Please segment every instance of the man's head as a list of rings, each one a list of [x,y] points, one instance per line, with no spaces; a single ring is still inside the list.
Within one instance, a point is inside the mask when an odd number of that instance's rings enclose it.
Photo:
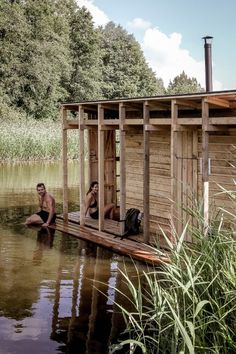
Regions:
[[[46,188],[44,184],[45,183],[38,183],[36,187],[37,193],[41,196],[43,196],[46,192]]]

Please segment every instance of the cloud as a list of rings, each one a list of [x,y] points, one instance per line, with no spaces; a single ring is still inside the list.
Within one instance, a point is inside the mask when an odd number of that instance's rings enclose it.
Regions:
[[[101,10],[95,5],[93,4],[93,0],[76,0],[78,5],[81,7],[83,7],[83,6],[87,8],[91,14],[93,18],[95,26],[97,26],[104,25],[110,21],[108,16]]]
[[[175,32],[168,35],[162,32],[157,28],[148,28],[145,32],[142,43],[142,47],[145,56],[149,64],[159,77],[163,79],[165,86],[169,85],[169,81],[184,71],[189,77],[195,77],[203,88],[205,85],[205,68],[204,61],[198,61],[192,57],[188,50],[181,48],[182,36],[181,34]],[[222,90],[222,84],[216,80],[213,83],[214,90]]]
[[[146,29],[150,27],[151,25],[151,23],[140,18],[137,18],[133,19],[134,20],[128,22],[127,25],[129,27],[133,29]]]
[[[159,78],[162,78],[166,87],[168,86],[169,82],[184,71],[187,76],[196,78],[202,87],[205,87],[205,68],[204,61],[198,61],[191,56],[190,52],[186,49],[181,48],[182,38],[182,34],[174,32],[168,35],[160,31],[157,27],[153,27],[151,23],[141,18],[134,18],[132,21],[128,22],[127,27],[137,30],[145,30],[141,44],[146,60]],[[101,10],[97,6],[93,4],[93,0],[77,0],[77,3],[80,7],[85,6],[90,12],[92,14],[95,26],[104,25],[110,21],[109,17]],[[213,80],[213,86],[214,90],[223,90],[223,84],[217,80]]]

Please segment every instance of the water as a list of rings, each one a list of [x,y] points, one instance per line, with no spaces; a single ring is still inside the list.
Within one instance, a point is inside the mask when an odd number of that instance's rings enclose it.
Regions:
[[[121,291],[126,291],[118,269],[124,267],[124,258],[97,246],[58,232],[51,232],[38,228],[28,228],[21,224],[27,213],[36,208],[37,200],[34,185],[41,181],[46,183],[47,188],[56,198],[59,208],[62,196],[60,172],[61,166],[57,163],[44,166],[40,165],[1,166],[0,185],[0,209],[2,222],[0,226],[0,354],[24,354],[31,353],[38,354],[71,353],[102,354],[108,352],[109,343],[113,342],[123,328],[122,318],[113,304],[115,300],[121,301],[121,297],[112,287],[117,286]],[[78,200],[78,164],[70,164],[70,203],[75,207]],[[125,263],[130,275],[135,272],[132,263],[126,259]]]

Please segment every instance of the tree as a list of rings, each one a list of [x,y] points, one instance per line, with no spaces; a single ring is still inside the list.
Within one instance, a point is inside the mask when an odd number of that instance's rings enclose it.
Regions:
[[[10,103],[28,114],[38,118],[50,116],[51,117],[58,113],[58,102],[67,97],[67,93],[61,84],[62,82],[68,80],[70,72],[70,57],[68,48],[69,38],[69,26],[65,16],[62,14],[65,9],[65,2],[58,0],[44,0],[40,1],[28,0],[13,2],[1,1],[0,18],[1,48],[1,54],[2,72],[0,84],[3,93],[9,97]]]
[[[179,94],[184,93],[182,94],[189,93],[194,93],[201,92],[204,90],[203,89],[199,83],[198,83],[196,78],[191,78],[186,75],[184,71],[182,73],[174,78],[172,82],[171,80],[170,82],[167,89],[167,94]]]
[[[68,87],[70,101],[96,99],[101,98],[102,95],[100,86],[101,80],[101,67],[102,65],[100,51],[100,34],[94,28],[91,14],[83,7],[76,10],[71,14],[70,29],[70,50],[72,61],[72,72]]]
[[[63,88],[62,83],[69,80],[71,70],[71,66],[69,48],[69,32],[70,30],[68,21],[65,15],[66,11],[66,2],[58,0],[43,0],[39,1],[27,0],[23,3],[26,19],[30,26],[31,32],[30,38],[24,51],[24,67],[23,78],[22,106],[25,111],[33,115],[37,118],[49,116],[54,116],[58,111],[58,102],[67,98],[67,91]]]
[[[144,55],[138,43],[131,34],[128,34],[120,25],[116,26],[113,22],[109,22],[105,27],[100,29],[102,36],[102,54],[103,66],[102,70],[103,78],[102,91],[105,98],[131,97],[140,96],[147,96],[159,94],[164,92],[164,88],[162,80],[156,78],[155,74],[149,67],[145,60]]]
[[[7,104],[17,105],[22,89],[22,78],[24,51],[27,45],[30,35],[30,27],[24,15],[24,10],[20,4],[1,0],[0,3],[0,64],[0,86],[1,96]]]

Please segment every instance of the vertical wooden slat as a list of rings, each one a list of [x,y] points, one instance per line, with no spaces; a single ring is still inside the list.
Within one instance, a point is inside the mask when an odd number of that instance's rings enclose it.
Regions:
[[[79,177],[80,185],[80,225],[84,225],[85,221],[85,177],[84,156],[84,110],[82,106],[79,106],[79,114],[78,118],[79,120],[78,124],[79,128],[79,152],[80,172],[80,179]]]
[[[102,104],[98,104],[98,173],[99,193],[99,231],[102,231],[104,228],[104,130],[102,130],[102,128],[104,117],[104,108],[100,105]]]
[[[111,128],[110,130],[106,130],[104,133],[104,166],[105,188],[105,198],[104,202],[105,204],[110,203],[115,203],[116,199],[115,196],[116,192],[115,187],[116,172],[115,145],[115,130]]]
[[[209,105],[206,99],[203,98],[202,101],[202,171],[203,193],[203,201],[204,223],[204,233],[206,236],[208,231],[209,215],[209,134],[207,130],[208,130],[209,122]]]
[[[197,199],[198,193],[198,130],[196,129],[194,130],[193,131],[193,168],[193,190],[194,198]]]
[[[177,152],[179,148],[178,145],[178,134],[177,130],[178,122],[177,123],[178,115],[178,106],[176,102],[176,100],[172,100],[171,103],[171,148],[170,146],[171,152],[171,195],[172,199],[171,210],[171,217],[176,229],[178,230],[179,223],[178,219],[177,206],[181,205],[181,201],[176,199],[178,198],[177,190],[177,168],[178,164],[177,157]]]
[[[143,176],[143,197],[144,215],[143,234],[144,242],[148,243],[150,240],[150,232],[149,228],[150,210],[149,202],[150,188],[150,133],[149,131],[145,129],[146,125],[149,124],[149,107],[148,102],[144,102],[143,107],[143,119],[144,127],[143,131],[144,147],[144,162],[143,167],[144,171]]]
[[[120,131],[120,220],[124,220],[125,219],[126,209],[126,171],[125,150],[125,132],[124,128],[125,116],[126,112],[123,103],[119,103],[119,111]],[[120,234],[123,235],[125,230],[125,224],[124,222],[120,222]]]
[[[187,131],[184,131],[183,134],[183,149],[182,166],[183,164],[182,177],[183,192],[182,201],[182,207],[186,208],[187,207],[188,195],[187,175],[188,163],[188,135]],[[184,209],[183,211],[183,225],[185,226],[187,222],[187,214],[185,210]]]
[[[68,173],[67,154],[68,147],[67,144],[67,111],[64,107],[62,110],[62,118],[63,122],[62,127],[62,140],[63,138],[62,145],[62,150],[63,168],[63,217],[65,222],[68,222]]]
[[[196,129],[194,130],[193,131],[193,179],[192,184],[193,204],[193,208],[195,208],[197,207],[198,197],[198,159],[198,130]],[[195,227],[196,223],[195,218],[193,218],[193,224]]]
[[[88,146],[89,156],[89,184],[93,181],[98,181],[98,129],[97,127],[95,128],[89,129],[88,134],[89,142]]]

